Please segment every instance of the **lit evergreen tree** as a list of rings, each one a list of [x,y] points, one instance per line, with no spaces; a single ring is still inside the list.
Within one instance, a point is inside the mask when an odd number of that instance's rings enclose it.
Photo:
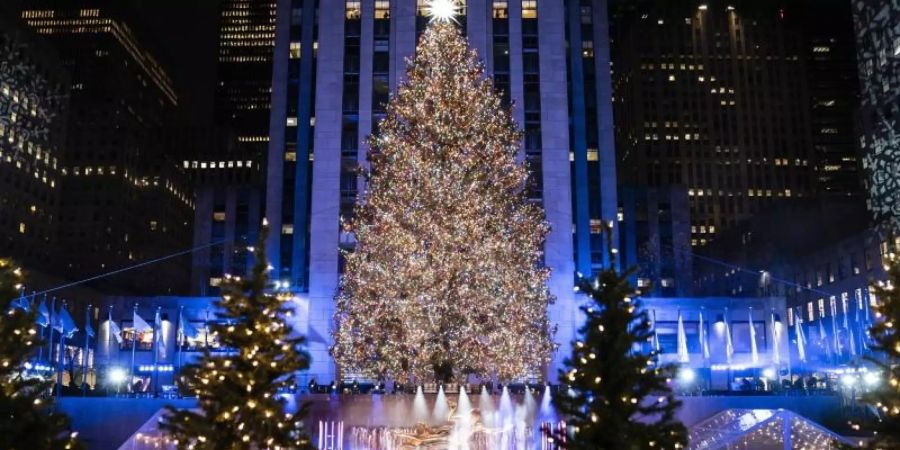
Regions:
[[[309,367],[309,359],[303,347],[304,339],[293,335],[292,330],[284,319],[292,313],[286,298],[272,293],[268,274],[269,268],[263,245],[267,229],[265,222],[259,242],[254,249],[255,263],[249,278],[228,276],[223,284],[222,298],[216,302],[218,322],[210,325],[210,332],[219,335],[220,345],[234,351],[221,354],[213,354],[207,349],[198,361],[183,368],[180,378],[182,385],[197,394],[199,411],[168,408],[170,413],[161,425],[162,429],[178,442],[178,449],[258,449],[267,448],[300,449],[311,448],[302,420],[306,412],[305,407],[292,414],[286,411],[284,401],[277,394],[295,385],[295,373]]]
[[[900,285],[900,260],[895,253],[889,253],[885,262],[888,277],[886,282],[876,283],[872,286],[879,304],[875,307],[876,322],[870,329],[871,338],[876,343],[872,348],[884,358],[868,358],[879,366],[887,379],[887,383],[882,383],[879,388],[866,396],[864,400],[877,408],[880,416],[877,420],[867,424],[866,429],[875,432],[875,438],[870,444],[870,448],[887,449],[900,448],[900,364],[900,335],[895,331],[900,321],[900,290],[895,288]]]
[[[60,449],[78,449],[84,447],[71,430],[69,419],[65,414],[54,410],[52,398],[45,396],[53,385],[54,379],[26,376],[25,363],[42,342],[37,333],[36,314],[33,307],[27,310],[20,305],[15,304],[22,281],[21,271],[8,260],[0,259],[0,356],[0,448],[29,450]]]
[[[566,361],[567,370],[559,375],[570,390],[559,393],[554,400],[568,427],[555,437],[563,448],[577,450],[615,450],[684,448],[688,442],[686,428],[674,418],[680,402],[675,399],[670,386],[674,368],[655,366],[655,354],[634,351],[636,347],[649,341],[653,333],[649,319],[628,279],[632,271],[620,273],[611,265],[591,280],[583,278],[578,283],[578,290],[590,297],[591,302],[581,308],[587,317],[573,348],[572,358]],[[612,249],[610,228],[606,226],[607,248]],[[609,261],[615,261],[616,254],[611,252]]]
[[[358,202],[353,230],[357,239],[356,251],[346,254],[347,264],[337,301],[336,328],[332,352],[341,369],[405,381],[462,381],[467,374],[511,380],[534,374],[548,361],[553,347],[547,309],[552,299],[546,284],[550,272],[540,264],[544,239],[549,229],[540,208],[528,202],[524,193],[528,170],[516,160],[522,135],[489,78],[485,77],[481,61],[448,17],[457,6],[453,1],[432,2],[434,20],[423,33],[414,59],[407,68],[407,78],[387,106],[387,115],[379,127],[379,133],[371,142],[372,171],[367,194]]]

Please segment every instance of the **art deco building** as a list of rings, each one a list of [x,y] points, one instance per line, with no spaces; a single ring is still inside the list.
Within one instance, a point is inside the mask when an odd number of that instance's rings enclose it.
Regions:
[[[891,223],[896,227],[900,226],[900,96],[900,24],[900,5],[897,1],[885,0],[855,0],[853,4],[853,15],[856,26],[857,57],[862,96],[859,114],[859,144],[865,155],[869,206],[878,224]]]
[[[366,140],[384,114],[389,95],[404,78],[405,60],[414,53],[417,39],[430,20],[424,14],[427,2],[420,0],[278,0],[267,184],[266,215],[273,227],[267,247],[280,284],[294,290],[301,308],[298,329],[309,337],[313,366],[309,374],[321,382],[334,379],[338,373],[328,353],[335,297],[342,266],[340,248],[352,249],[353,237],[342,230],[342,222],[350,217],[356,197],[365,187],[355,168],[366,164]],[[553,270],[549,289],[559,298],[549,314],[559,328],[555,341],[562,344],[554,363],[558,365],[577,326],[572,284],[577,270],[587,274],[607,263],[600,233],[602,220],[614,220],[617,208],[614,146],[610,94],[606,1],[468,0],[458,22],[507,101],[514,103],[514,117],[525,132],[521,155],[531,166],[528,196],[543,206],[552,228],[545,245],[545,263]],[[555,367],[547,372],[555,377]]]
[[[218,291],[218,285],[225,273],[240,273],[248,267],[249,261],[246,246],[255,242],[262,213],[265,185],[265,165],[269,136],[270,105],[275,34],[276,0],[222,0],[219,5],[219,27],[217,65],[217,81],[214,103],[215,126],[211,132],[192,137],[196,151],[183,163],[194,181],[197,200],[194,221],[194,242],[197,247],[209,246],[193,254],[191,292],[198,295],[215,295]]]
[[[62,156],[68,110],[68,96],[69,82],[55,53],[19,21],[15,13],[0,4],[0,255],[15,258],[29,269],[45,269],[51,264],[54,247],[58,245],[56,233],[59,222],[59,203],[62,190]]]
[[[828,1],[829,8],[816,6],[815,15],[796,5],[793,9],[773,1],[666,1],[619,1],[614,5],[612,38],[617,142],[620,156],[620,177],[637,185],[664,186],[670,184],[687,184],[692,222],[692,245],[703,246],[724,229],[791,198],[830,195],[847,196],[859,193],[857,148],[852,141],[852,107],[856,98],[847,36],[852,26],[844,10]]]
[[[167,119],[177,105],[177,96],[165,71],[136,37],[122,14],[112,2],[72,2],[68,7],[60,7],[53,3],[31,2],[21,16],[32,29],[56,48],[71,79],[70,107],[64,163],[60,169],[61,181],[59,244],[53,253],[60,271],[71,279],[80,279],[165,255],[188,248],[193,201],[178,164],[164,152],[162,133]],[[186,289],[187,259],[183,258],[103,280],[96,286],[119,292],[157,293],[180,292]],[[162,283],[147,283],[148,279],[166,280]]]

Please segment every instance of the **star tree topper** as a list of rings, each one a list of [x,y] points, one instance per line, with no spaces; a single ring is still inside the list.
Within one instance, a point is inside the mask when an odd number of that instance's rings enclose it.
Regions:
[[[456,22],[456,16],[460,14],[462,7],[458,0],[430,0],[426,7],[426,14],[430,17],[432,22]]]

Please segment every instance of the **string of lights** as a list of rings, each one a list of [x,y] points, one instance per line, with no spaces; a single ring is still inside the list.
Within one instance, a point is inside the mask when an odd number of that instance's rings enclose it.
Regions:
[[[226,240],[220,240],[209,243],[153,259],[145,261],[118,269],[96,275],[80,280],[64,284],[32,294],[38,296],[45,294],[76,286],[96,280],[105,278],[136,269],[151,265],[185,255],[193,253],[200,250],[217,246],[226,243]]]

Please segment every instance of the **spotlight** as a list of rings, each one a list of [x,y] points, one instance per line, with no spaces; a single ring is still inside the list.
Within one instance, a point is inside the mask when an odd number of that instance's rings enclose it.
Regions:
[[[108,373],[108,378],[112,383],[116,384],[120,384],[126,380],[127,375],[124,369],[116,367],[111,369]]]
[[[850,388],[850,387],[854,387],[857,382],[857,380],[855,376],[850,374],[846,374],[841,377],[841,382],[843,386]]]
[[[678,374],[678,378],[682,383],[687,384],[693,383],[696,378],[696,372],[692,368],[686,367],[679,370]]]
[[[762,377],[768,379],[773,379],[776,377],[776,373],[775,369],[771,368],[767,368],[762,371]]]
[[[875,386],[880,382],[880,378],[878,373],[874,372],[866,372],[863,376],[863,380],[867,386]]]

